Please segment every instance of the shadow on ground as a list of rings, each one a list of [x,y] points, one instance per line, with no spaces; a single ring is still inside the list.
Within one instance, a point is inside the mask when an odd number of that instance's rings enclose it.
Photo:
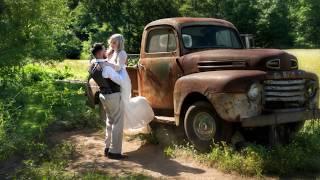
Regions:
[[[56,134],[50,139],[57,143],[62,139],[70,141],[76,145],[77,156],[72,161],[68,169],[77,173],[87,172],[93,170],[110,174],[127,174],[128,172],[143,173],[156,177],[160,177],[164,176],[169,177],[175,177],[184,174],[200,174],[205,172],[204,170],[193,166],[193,164],[181,163],[173,159],[169,159],[163,154],[163,145],[161,139],[159,145],[150,144],[143,142],[137,138],[132,140],[123,142],[123,152],[127,154],[129,158],[123,161],[111,160],[103,156],[104,144],[104,132],[102,131],[95,132],[89,131],[79,131],[75,132],[68,132]],[[161,127],[162,130],[158,130],[159,132],[158,136],[162,136],[165,143],[169,143],[168,139],[170,139],[171,130],[165,130]]]

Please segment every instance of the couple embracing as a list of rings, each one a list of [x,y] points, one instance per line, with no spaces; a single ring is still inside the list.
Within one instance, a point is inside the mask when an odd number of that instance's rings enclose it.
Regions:
[[[127,55],[124,49],[124,37],[120,34],[113,34],[108,41],[109,46],[107,51],[102,43],[95,43],[92,48],[91,52],[94,58],[91,62],[89,73],[98,85],[100,90],[99,98],[106,111],[106,137],[105,141],[106,145],[104,153],[107,158],[114,159],[123,159],[128,156],[122,154],[122,142],[124,130],[133,131],[144,128],[154,119],[154,114],[152,109],[145,98],[140,96],[138,97],[131,98],[131,81],[126,70],[127,62]]]

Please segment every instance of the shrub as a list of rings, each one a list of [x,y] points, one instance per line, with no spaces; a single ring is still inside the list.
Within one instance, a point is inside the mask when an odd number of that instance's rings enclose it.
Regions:
[[[64,128],[98,127],[101,126],[97,113],[85,105],[86,99],[84,95],[84,85],[59,82],[55,80],[65,78],[71,76],[68,68],[58,71],[54,67],[36,64],[32,65],[28,65],[20,69],[16,69],[15,74],[2,80],[8,85],[2,87],[2,91],[0,91],[0,144],[0,160],[8,159],[12,154],[17,153],[27,155],[38,149],[43,150],[45,135],[49,127],[54,127],[59,129]]]

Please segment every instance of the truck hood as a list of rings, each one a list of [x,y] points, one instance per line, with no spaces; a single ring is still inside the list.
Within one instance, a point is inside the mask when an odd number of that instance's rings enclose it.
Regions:
[[[191,53],[186,55],[179,59],[180,63],[184,70],[186,74],[197,72],[219,70],[241,69],[262,70],[288,70],[297,69],[297,62],[296,57],[284,51],[275,49],[238,49],[240,50],[232,49],[220,49],[216,50],[208,50],[196,52]]]

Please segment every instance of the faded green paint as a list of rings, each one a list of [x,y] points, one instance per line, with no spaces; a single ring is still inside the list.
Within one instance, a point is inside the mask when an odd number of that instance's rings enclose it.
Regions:
[[[156,63],[152,64],[152,66],[150,68],[151,71],[160,81],[164,81],[168,79],[169,77],[170,71],[170,67],[169,63],[165,60],[163,60],[159,59]]]

